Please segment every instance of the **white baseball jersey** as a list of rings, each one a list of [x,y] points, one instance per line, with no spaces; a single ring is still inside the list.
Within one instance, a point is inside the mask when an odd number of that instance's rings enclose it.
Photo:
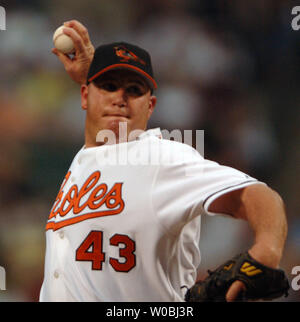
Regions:
[[[155,302],[172,301],[183,301],[186,292],[195,282],[200,259],[199,243],[200,237],[200,215],[209,213],[208,209],[213,200],[223,194],[259,182],[237,170],[206,160],[194,149],[188,145],[169,140],[161,139],[160,129],[152,129],[141,134],[136,141],[90,148],[82,148],[75,157],[58,193],[46,225],[46,253],[44,279],[40,295],[40,301],[139,301]]]

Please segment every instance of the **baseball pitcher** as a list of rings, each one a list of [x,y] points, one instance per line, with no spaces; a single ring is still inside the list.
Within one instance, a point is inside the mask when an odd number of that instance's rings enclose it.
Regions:
[[[163,139],[159,128],[147,130],[147,123],[157,103],[155,92],[157,85],[153,72],[149,53],[138,46],[124,42],[101,45],[95,51],[86,29],[80,22],[73,20],[65,24],[64,33],[72,38],[75,45],[75,54],[72,58],[53,49],[72,79],[81,85],[81,105],[86,114],[84,144],[73,160],[62,182],[46,223],[46,251],[44,279],[40,294],[40,301],[156,301],[232,301],[240,299],[270,299],[282,296],[289,287],[285,274],[279,267],[287,231],[286,219],[283,203],[279,195],[263,183],[239,171],[205,159],[189,145]],[[207,279],[196,283],[197,268],[200,264],[200,253],[199,248],[201,215],[222,214],[246,220],[254,232],[253,246],[210,273]]]

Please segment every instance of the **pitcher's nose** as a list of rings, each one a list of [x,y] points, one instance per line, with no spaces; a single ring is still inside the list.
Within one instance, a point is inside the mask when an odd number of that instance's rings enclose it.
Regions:
[[[121,107],[125,107],[127,104],[127,98],[128,100],[127,94],[125,89],[121,87],[117,90],[113,92],[113,105],[115,105]]]

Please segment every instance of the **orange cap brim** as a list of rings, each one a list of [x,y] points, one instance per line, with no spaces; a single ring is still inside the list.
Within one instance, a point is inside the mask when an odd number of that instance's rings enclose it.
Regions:
[[[141,69],[135,66],[127,64],[114,64],[105,68],[98,72],[94,75],[88,79],[89,84],[91,82],[102,74],[110,70],[121,68],[131,69],[137,72],[148,79],[148,81],[150,81],[154,88],[155,89],[157,88],[157,84],[155,80],[148,74]]]

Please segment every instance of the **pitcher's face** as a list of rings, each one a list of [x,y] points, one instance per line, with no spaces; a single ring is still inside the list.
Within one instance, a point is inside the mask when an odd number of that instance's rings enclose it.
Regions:
[[[143,77],[134,72],[126,70],[112,70],[104,74],[88,85],[82,85],[81,94],[82,108],[86,110],[86,147],[98,145],[96,141],[96,137],[99,131],[104,130],[110,130],[114,132],[118,143],[119,137],[119,126],[120,122],[126,122],[127,128],[127,138],[132,131],[137,130],[145,130],[149,119],[154,109],[156,102],[156,97],[152,95],[149,87]]]

